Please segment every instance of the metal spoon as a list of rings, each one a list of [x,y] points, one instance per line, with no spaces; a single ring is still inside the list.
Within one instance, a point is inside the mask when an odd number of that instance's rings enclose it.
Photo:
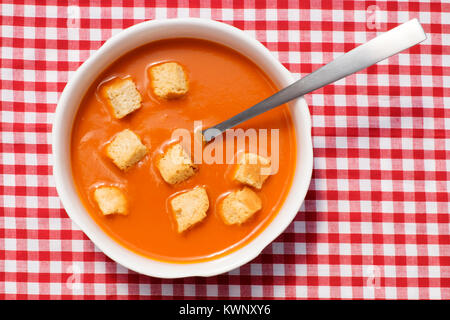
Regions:
[[[212,127],[201,131],[207,143],[225,131],[247,120],[292,100],[370,66],[419,43],[426,39],[426,34],[417,19],[413,19],[394,28],[371,40],[364,44],[357,47],[318,69],[264,100],[227,120]]]

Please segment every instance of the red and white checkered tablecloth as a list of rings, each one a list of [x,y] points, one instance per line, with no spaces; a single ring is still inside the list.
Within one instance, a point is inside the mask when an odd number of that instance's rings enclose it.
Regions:
[[[2,0],[0,6],[1,41],[0,120],[0,299],[89,299],[256,298],[421,299],[450,299],[450,223],[449,218],[450,158],[450,3],[435,1],[230,1],[199,0],[159,1],[147,8],[144,1],[93,1],[80,4],[74,1],[14,1]],[[305,75],[344,52],[409,19],[418,18],[429,37],[420,45],[307,96],[313,124],[314,169],[310,190],[294,222],[252,262],[231,272],[216,277],[163,280],[138,274],[118,265],[103,254],[68,217],[58,198],[52,177],[51,130],[58,97],[72,73],[114,33],[145,20],[184,17],[188,16],[214,19],[236,26],[262,42],[295,76]]]

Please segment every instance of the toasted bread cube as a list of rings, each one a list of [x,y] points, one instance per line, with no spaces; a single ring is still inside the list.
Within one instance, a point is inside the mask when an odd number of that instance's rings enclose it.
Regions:
[[[175,184],[183,181],[189,178],[195,174],[197,167],[193,163],[190,156],[188,154],[179,143],[177,143],[169,147],[165,154],[161,157],[157,163],[157,166],[163,178],[167,183],[171,184]]]
[[[172,99],[180,97],[187,93],[189,89],[189,85],[187,77],[184,71],[182,66],[175,62],[168,62],[151,67],[149,71],[151,80],[151,84],[153,88],[153,92],[159,97],[163,99]]]
[[[106,98],[109,102],[112,108],[113,114],[115,118],[120,119],[141,107],[142,98],[139,92],[136,87],[135,83],[130,79],[123,79],[117,78],[110,84],[105,85],[104,92]]]
[[[222,201],[220,205],[220,213],[224,222],[229,225],[237,224],[239,225],[245,222],[258,211],[262,209],[262,203],[260,198],[254,191],[247,187],[240,190],[234,191],[227,195]]]
[[[271,165],[270,159],[256,154],[250,153],[245,153],[238,162],[238,166],[236,172],[235,170],[234,179],[242,183],[256,188],[260,190],[264,182],[269,176]]]
[[[196,187],[196,188],[178,195],[171,199],[170,203],[177,223],[177,231],[180,233],[186,230],[201,221],[206,217],[206,213],[209,208],[209,200],[205,188],[201,187]]]
[[[114,138],[108,145],[106,149],[106,152],[109,158],[122,170],[127,170],[138,162],[146,155],[148,150],[146,146],[142,144],[140,139],[135,133],[128,129],[125,129],[117,134]]]
[[[127,214],[127,202],[125,196],[119,188],[110,186],[102,186],[97,188],[94,192],[94,197],[101,211],[105,215],[116,214],[120,214],[124,215]]]

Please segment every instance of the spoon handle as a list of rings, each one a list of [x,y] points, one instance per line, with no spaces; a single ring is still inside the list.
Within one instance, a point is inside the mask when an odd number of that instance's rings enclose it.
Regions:
[[[419,43],[426,39],[426,34],[417,19],[413,19],[396,27],[357,47],[339,57],[264,100],[227,120],[213,127],[207,129],[202,132],[207,143],[226,130],[235,126],[247,120],[296,98],[300,97],[308,93],[368,67],[376,63],[402,51]]]

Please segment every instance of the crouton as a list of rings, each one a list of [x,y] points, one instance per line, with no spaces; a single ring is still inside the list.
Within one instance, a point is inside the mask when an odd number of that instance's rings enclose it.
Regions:
[[[224,222],[229,225],[237,224],[239,225],[247,221],[250,217],[262,208],[262,203],[260,198],[254,191],[247,187],[240,190],[234,191],[227,195],[222,201],[220,205],[220,214]]]
[[[196,188],[178,195],[172,198],[170,202],[175,219],[177,223],[177,231],[180,233],[186,230],[201,221],[206,217],[206,213],[209,208],[209,200],[205,188],[201,187],[196,187]]]
[[[241,158],[238,163],[237,169],[234,174],[234,179],[242,183],[256,188],[260,190],[264,182],[270,174],[271,162],[268,158],[251,153],[245,153]]]
[[[127,214],[127,204],[125,196],[119,188],[110,186],[102,186],[97,188],[94,192],[94,198],[98,205],[101,212],[105,215],[116,214],[120,214],[124,215]]]
[[[150,76],[154,94],[163,99],[172,99],[180,97],[187,93],[189,89],[189,85],[187,77],[184,71],[182,66],[175,62],[169,62],[154,66],[149,69]]]
[[[105,98],[108,100],[113,112],[113,116],[118,119],[122,118],[141,107],[142,98],[139,92],[136,87],[135,83],[130,79],[122,79],[118,78],[114,80],[109,84],[106,84],[103,90]]]
[[[191,158],[179,143],[177,143],[169,147],[165,154],[161,157],[157,163],[157,166],[163,178],[167,183],[171,184],[175,184],[183,181],[189,178],[194,175],[198,167],[194,165]]]
[[[108,157],[112,159],[112,160],[118,168],[125,171],[138,162],[146,155],[148,150],[146,146],[142,144],[140,139],[135,133],[128,129],[125,129],[117,134],[111,142],[107,145],[106,149],[106,153]]]

